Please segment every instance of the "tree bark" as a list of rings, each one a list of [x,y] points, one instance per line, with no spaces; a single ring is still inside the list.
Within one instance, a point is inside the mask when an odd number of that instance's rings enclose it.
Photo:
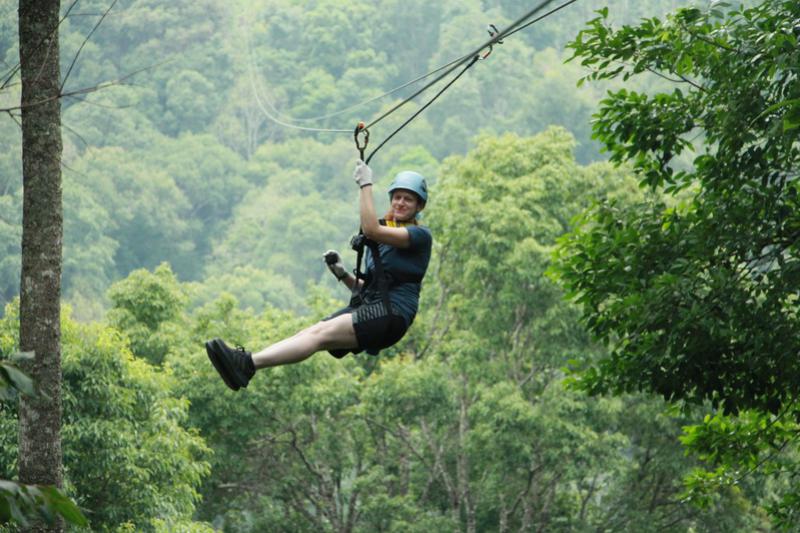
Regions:
[[[33,362],[26,367],[34,380],[37,398],[23,398],[20,403],[19,430],[19,474],[21,483],[62,485],[62,459],[60,433],[61,420],[60,293],[62,258],[62,212],[61,163],[62,145],[60,111],[60,82],[58,33],[60,0],[19,0],[19,30],[22,116],[23,216],[20,321],[20,349],[34,354]],[[63,522],[51,526],[35,525],[32,531],[63,531]]]

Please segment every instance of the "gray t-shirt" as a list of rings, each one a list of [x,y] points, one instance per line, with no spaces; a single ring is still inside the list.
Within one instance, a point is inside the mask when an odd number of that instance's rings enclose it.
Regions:
[[[409,233],[410,239],[410,247],[402,249],[379,243],[379,251],[384,271],[401,276],[415,275],[421,277],[425,275],[431,257],[432,239],[432,234],[426,226],[405,226]],[[390,286],[389,296],[391,304],[395,309],[406,321],[406,325],[410,326],[417,312],[421,287],[421,283],[415,282],[407,282]],[[374,264],[368,247],[365,253],[366,274],[370,279],[374,274]],[[372,282],[367,289],[378,288]]]

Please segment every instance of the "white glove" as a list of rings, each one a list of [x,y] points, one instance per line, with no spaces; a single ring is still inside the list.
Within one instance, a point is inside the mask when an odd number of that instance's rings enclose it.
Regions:
[[[354,172],[353,177],[357,184],[362,188],[373,183],[372,178],[372,171],[367,164],[360,160],[356,161],[356,167]]]
[[[340,281],[346,277],[347,275],[342,259],[338,252],[334,250],[328,250],[323,257],[328,268],[335,277]]]

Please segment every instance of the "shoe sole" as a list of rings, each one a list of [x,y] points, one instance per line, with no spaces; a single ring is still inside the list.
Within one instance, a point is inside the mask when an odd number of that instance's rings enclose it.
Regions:
[[[216,345],[216,340],[214,340],[205,342],[206,351],[209,359],[224,382],[229,388],[235,391],[239,390],[240,386],[232,381],[223,362],[216,352],[218,349]]]

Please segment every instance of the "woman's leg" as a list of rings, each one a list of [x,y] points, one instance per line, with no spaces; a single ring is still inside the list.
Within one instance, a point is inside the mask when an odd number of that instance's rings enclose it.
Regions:
[[[348,313],[320,322],[303,330],[291,337],[283,340],[252,354],[252,358],[256,369],[300,362],[304,360],[317,351],[333,349],[348,349],[357,347],[357,341],[352,321],[352,314]]]

